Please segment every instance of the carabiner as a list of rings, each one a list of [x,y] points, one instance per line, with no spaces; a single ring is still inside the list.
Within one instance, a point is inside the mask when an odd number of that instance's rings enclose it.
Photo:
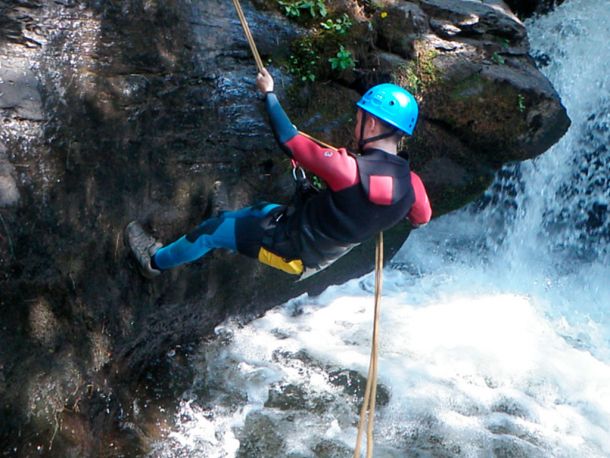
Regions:
[[[299,181],[305,180],[307,179],[305,170],[300,166],[294,166],[292,170],[292,175],[294,180],[298,182]],[[298,176],[297,175],[297,170],[300,171],[300,177]]]

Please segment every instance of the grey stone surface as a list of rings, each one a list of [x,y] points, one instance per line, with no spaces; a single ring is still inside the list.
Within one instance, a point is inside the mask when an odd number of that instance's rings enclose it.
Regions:
[[[43,112],[41,98],[38,88],[39,84],[34,74],[28,67],[28,62],[23,59],[13,59],[3,61],[0,67],[0,110],[11,112],[17,117],[30,121],[41,121],[45,119]]]

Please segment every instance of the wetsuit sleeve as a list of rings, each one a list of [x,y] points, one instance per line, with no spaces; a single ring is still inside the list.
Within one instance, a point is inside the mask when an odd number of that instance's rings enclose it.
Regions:
[[[274,93],[266,93],[266,108],[269,115],[271,126],[276,139],[286,154],[297,161],[300,165],[324,180],[333,191],[338,191],[353,185],[359,181],[359,177],[356,160],[343,148],[336,150],[322,147],[312,140],[299,133],[297,129],[293,126]]]
[[[270,119],[270,123],[274,134],[277,141],[284,151],[292,158],[292,151],[285,149],[285,144],[291,139],[299,133],[288,117],[281,105],[276,95],[272,92],[267,92],[265,99],[265,106]]]
[[[418,227],[426,224],[430,221],[432,214],[431,206],[423,183],[420,177],[412,171],[411,174],[411,181],[415,196],[415,201],[410,210],[407,217],[414,227]]]

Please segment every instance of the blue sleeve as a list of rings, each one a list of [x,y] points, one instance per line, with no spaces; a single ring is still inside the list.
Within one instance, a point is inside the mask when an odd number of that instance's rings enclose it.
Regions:
[[[293,125],[281,105],[277,97],[273,92],[266,93],[265,104],[270,120],[271,127],[276,139],[284,151],[292,158],[292,152],[286,147],[286,143],[288,142],[298,134],[298,130]]]

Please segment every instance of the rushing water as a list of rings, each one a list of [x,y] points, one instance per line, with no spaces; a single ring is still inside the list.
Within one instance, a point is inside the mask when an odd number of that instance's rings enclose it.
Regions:
[[[610,457],[610,221],[607,213],[610,202],[610,54],[609,38],[610,6],[607,0],[569,0],[550,15],[527,23],[532,48],[568,109],[573,124],[566,136],[542,157],[503,169],[483,200],[475,205],[437,220],[414,233],[384,273],[379,370],[380,391],[375,432],[375,457],[436,456]],[[218,329],[220,339],[203,347],[192,362],[198,373],[194,384],[185,394],[173,429],[165,441],[156,445],[152,455],[167,457],[349,457],[353,452],[362,384],[368,365],[374,288],[372,275],[331,288],[317,298],[299,297],[242,329],[229,323]]]

